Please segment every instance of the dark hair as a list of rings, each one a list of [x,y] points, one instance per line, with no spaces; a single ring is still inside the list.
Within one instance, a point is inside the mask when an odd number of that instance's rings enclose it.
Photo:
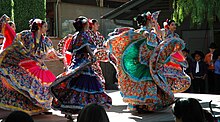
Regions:
[[[209,47],[209,48],[214,49],[218,48],[217,47],[215,43],[213,42],[212,42]]]
[[[187,52],[185,53],[190,53],[190,50],[185,47],[182,51]]]
[[[77,122],[109,122],[109,119],[105,110],[103,107],[95,103],[91,103],[93,104],[90,104],[84,107],[80,112],[77,118]]]
[[[213,54],[213,59],[216,60],[218,59],[218,56],[220,56],[220,49],[218,49],[214,51]]]
[[[93,24],[99,21],[96,19],[91,19],[89,22]]]
[[[8,23],[11,27],[13,24],[16,24],[12,21],[8,21]]]
[[[201,51],[195,50],[195,52],[190,55],[194,58],[195,58],[195,55],[197,54],[202,58],[200,59],[204,59],[205,56],[203,52]]]
[[[89,20],[85,17],[83,16],[79,16],[81,17],[76,18],[73,23],[73,25],[77,32],[78,31],[82,31],[83,29],[83,28],[88,21]]]
[[[47,22],[44,21],[39,19],[31,19],[29,22],[31,30],[31,32],[35,32],[39,30],[39,27],[42,27],[43,24]]]
[[[15,111],[11,113],[10,113],[7,118],[6,118],[4,122],[34,122],[34,121],[30,115],[22,111]]]
[[[97,22],[99,21],[96,19],[92,19],[90,20],[89,21],[89,28],[92,29],[92,25],[93,25]]]
[[[193,98],[189,98],[185,99],[181,98],[183,99],[178,99],[175,103],[172,110],[173,110],[173,115],[174,113],[175,117],[182,120],[182,122],[205,122],[205,119],[204,112],[201,105],[200,105],[199,101]]]
[[[167,20],[167,24],[170,26],[171,23],[176,21],[172,20]]]
[[[205,110],[203,109],[204,114],[206,121],[207,122],[214,122],[214,118],[212,114],[210,114],[212,113],[207,110]]]
[[[138,26],[142,26],[146,25],[148,19],[149,21],[151,17],[151,13],[150,12],[146,12],[148,13],[138,14],[138,15],[135,19],[136,22],[137,20],[137,24]]]

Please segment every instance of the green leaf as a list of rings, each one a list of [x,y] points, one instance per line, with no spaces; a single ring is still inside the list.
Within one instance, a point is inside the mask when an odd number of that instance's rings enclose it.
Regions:
[[[214,18],[217,16],[220,20],[220,0],[173,0],[173,8],[174,10],[173,15],[172,15],[174,20],[179,23],[182,23],[186,17],[190,17],[191,24],[194,26],[201,26],[202,23],[208,22],[209,25],[213,25],[212,24],[215,20]]]

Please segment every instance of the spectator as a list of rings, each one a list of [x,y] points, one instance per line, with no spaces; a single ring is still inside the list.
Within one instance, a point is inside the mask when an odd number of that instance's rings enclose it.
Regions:
[[[4,122],[34,122],[34,121],[30,115],[24,112],[20,111],[15,111],[11,113],[10,113],[8,117],[6,118]]]
[[[217,58],[214,64],[215,70],[214,71],[215,77],[213,78],[215,78],[214,82],[215,80],[214,85],[215,83],[215,93],[220,94],[220,52],[218,52],[220,51],[216,52],[216,58]]]
[[[215,43],[211,43],[209,47],[209,50],[210,52],[206,54],[204,61],[208,66],[208,72],[207,70],[208,80],[208,92],[210,93],[214,93],[215,86],[214,82],[215,84],[214,77],[214,69],[215,69],[214,65],[213,54],[216,49],[216,47],[217,47]]]
[[[77,122],[109,122],[109,119],[105,110],[103,107],[95,103],[91,104],[90,104],[83,108],[80,112],[77,118]]]
[[[200,105],[199,101],[193,98],[186,98],[188,99],[181,98],[183,99],[178,99],[174,104],[172,109],[173,113],[176,118],[176,122],[206,122],[205,119],[206,121],[205,117],[204,112],[201,105]]]
[[[204,56],[203,52],[199,51],[195,51],[192,55],[192,57],[193,57],[195,61],[192,62],[190,66],[191,66],[190,69],[190,74],[192,81],[192,83],[193,91],[199,93],[205,93],[205,80],[207,71],[207,67],[204,61],[203,60]]]
[[[203,109],[204,114],[206,119],[206,122],[215,122],[214,119],[213,115],[207,110]]]

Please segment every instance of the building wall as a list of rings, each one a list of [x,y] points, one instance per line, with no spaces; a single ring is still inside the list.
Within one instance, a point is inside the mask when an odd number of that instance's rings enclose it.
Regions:
[[[209,52],[208,51],[208,48],[211,42],[214,42],[214,30],[211,30],[207,24],[205,23],[198,27],[193,26],[190,22],[190,17],[186,18],[180,26],[177,26],[177,32],[180,36],[186,43],[186,46],[189,50],[190,48],[190,53],[192,53],[196,50],[199,50],[205,53]]]
[[[79,16],[85,16],[88,18],[94,18],[98,20],[100,24],[100,32],[106,37],[108,33],[112,31],[113,29],[117,27],[118,26],[114,24],[113,21],[109,20],[101,20],[100,17],[101,16],[106,13],[112,10],[111,8],[104,8],[94,6],[84,5],[75,4],[67,3],[60,3],[60,11],[59,18],[60,22],[59,29],[59,37],[63,37],[68,33],[74,33],[74,28],[72,25],[72,21],[68,22],[69,20],[73,20]]]

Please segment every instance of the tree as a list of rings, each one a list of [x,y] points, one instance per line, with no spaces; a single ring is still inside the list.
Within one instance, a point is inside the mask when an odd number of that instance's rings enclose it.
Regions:
[[[6,14],[8,16],[13,20],[13,7],[14,5],[13,0],[0,0],[0,17],[4,14]]]
[[[17,32],[19,32],[26,29],[29,29],[29,25],[28,23],[30,19],[35,18],[39,18],[45,20],[46,18],[46,0],[0,0],[0,16],[2,16],[4,14],[8,15],[11,19],[13,21],[16,23],[16,28]]]
[[[45,20],[46,16],[46,0],[14,0],[14,20],[16,24],[17,28],[17,32],[19,32],[26,29],[29,29],[29,23],[28,23],[30,19],[37,18],[41,18],[39,19]]]
[[[191,21],[191,24],[194,25],[200,25],[204,22],[208,22],[209,26],[213,26],[212,25],[215,20],[215,18],[218,18],[220,21],[220,0],[173,0],[173,9],[174,7],[173,19],[178,23],[182,23],[185,18],[189,16]]]

